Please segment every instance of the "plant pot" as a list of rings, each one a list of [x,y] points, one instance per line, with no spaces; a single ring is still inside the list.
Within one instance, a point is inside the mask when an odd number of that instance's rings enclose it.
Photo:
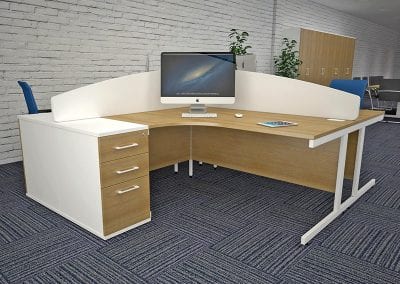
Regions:
[[[254,54],[248,54],[244,55],[236,55],[236,66],[237,70],[252,71],[256,72],[256,55]]]

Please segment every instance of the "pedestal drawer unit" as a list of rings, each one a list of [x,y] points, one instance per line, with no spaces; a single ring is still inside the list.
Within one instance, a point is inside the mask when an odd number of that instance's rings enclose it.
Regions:
[[[150,218],[149,167],[148,144],[148,130],[134,132],[102,137],[99,138],[100,162],[100,171],[102,191],[103,225],[104,234],[108,235],[124,229],[146,219]]]
[[[24,165],[26,180],[27,196],[56,212],[85,229],[104,239],[108,239],[151,220],[149,186],[148,127],[144,125],[101,118],[88,119],[76,121],[57,123],[53,121],[51,113],[47,114],[27,115],[19,117],[24,157]]]

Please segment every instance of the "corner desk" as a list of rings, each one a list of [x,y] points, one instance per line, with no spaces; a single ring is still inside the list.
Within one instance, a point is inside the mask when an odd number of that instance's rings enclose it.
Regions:
[[[306,244],[316,235],[375,184],[374,178],[360,188],[359,181],[365,131],[365,127],[383,119],[383,111],[361,110],[358,119],[351,121],[336,121],[323,118],[209,107],[210,112],[218,113],[218,118],[182,118],[181,113],[186,112],[187,108],[168,109],[113,116],[88,120],[84,126],[79,122],[54,123],[47,116],[21,116],[20,120],[28,196],[39,202],[104,239],[114,236],[151,220],[148,171],[183,162],[189,160],[189,175],[193,175],[193,160],[200,161],[326,191],[335,193],[333,211],[302,236],[301,243]],[[285,120],[297,122],[298,126],[267,128],[256,123],[273,120]],[[343,178],[353,179],[352,196],[342,203]],[[96,119],[115,126],[112,131],[93,131]],[[51,174],[37,167],[38,163],[46,164]],[[80,136],[68,138],[63,132],[72,132]],[[90,143],[84,144],[82,135],[91,137]],[[243,113],[242,119],[233,115],[238,112]],[[70,180],[86,180],[81,184]],[[42,129],[34,129],[39,124]],[[45,197],[52,194],[53,199]],[[80,196],[72,199],[73,194]],[[41,136],[34,132],[41,131]]]

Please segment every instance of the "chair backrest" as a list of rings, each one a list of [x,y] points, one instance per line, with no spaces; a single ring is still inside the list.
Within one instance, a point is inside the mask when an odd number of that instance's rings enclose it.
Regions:
[[[351,93],[360,97],[360,107],[361,105],[364,97],[365,91],[368,85],[368,81],[366,80],[352,80],[338,79],[334,79],[336,80],[332,80],[329,86],[330,87],[335,89],[344,91],[350,93]]]
[[[400,90],[400,79],[383,79],[381,82],[380,86],[380,90]]]
[[[22,89],[28,109],[29,114],[34,114],[38,113],[38,108],[35,100],[30,86],[27,82],[23,81],[18,81],[18,83]]]
[[[381,85],[382,82],[384,77],[382,76],[370,76],[369,79],[369,85],[373,86],[374,85]]]

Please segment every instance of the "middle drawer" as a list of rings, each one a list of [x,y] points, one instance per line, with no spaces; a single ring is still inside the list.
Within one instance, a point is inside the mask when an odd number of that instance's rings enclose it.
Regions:
[[[101,184],[102,187],[105,187],[120,183],[128,180],[143,176],[148,175],[149,168],[148,153],[137,155],[102,163],[100,164]]]

